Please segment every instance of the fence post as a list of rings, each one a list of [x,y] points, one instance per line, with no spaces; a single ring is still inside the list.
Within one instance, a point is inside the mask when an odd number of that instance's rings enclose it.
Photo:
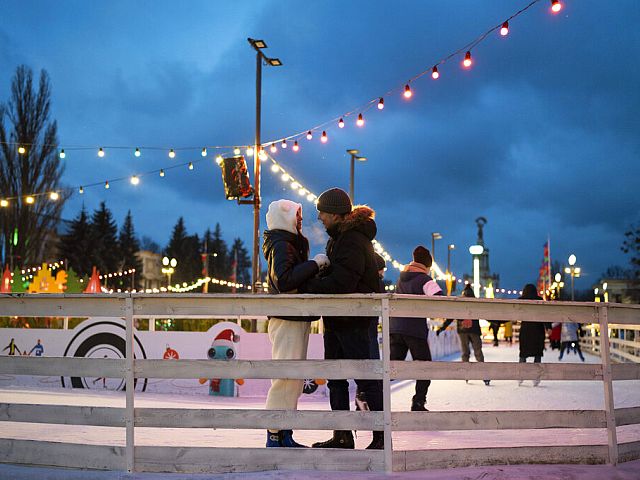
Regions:
[[[133,304],[133,299],[130,294],[125,300],[126,345],[125,381],[126,397],[125,422],[126,430],[126,446],[125,450],[126,464],[126,468],[129,473],[134,472],[135,468],[134,435],[135,430],[134,417],[134,392],[135,388],[134,377],[134,345]]]
[[[391,401],[390,378],[391,371],[390,366],[390,346],[389,323],[389,298],[381,298],[382,336],[383,383],[383,407],[384,429],[384,457],[385,473],[393,473],[393,452],[392,437],[391,414]]]
[[[612,371],[611,367],[610,348],[608,330],[608,310],[606,306],[598,306],[597,308],[600,331],[600,353],[603,372],[604,397],[605,403],[605,415],[607,427],[609,459],[609,463],[615,466],[618,462],[618,449],[615,416],[615,408],[613,394]]]

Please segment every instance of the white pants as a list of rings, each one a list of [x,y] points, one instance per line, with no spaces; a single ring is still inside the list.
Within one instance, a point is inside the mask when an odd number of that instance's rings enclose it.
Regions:
[[[310,322],[285,320],[273,317],[269,319],[268,330],[269,337],[272,344],[272,360],[306,360],[310,327]],[[272,379],[272,384],[267,396],[266,409],[277,410],[296,410],[299,396],[303,393],[303,379]]]

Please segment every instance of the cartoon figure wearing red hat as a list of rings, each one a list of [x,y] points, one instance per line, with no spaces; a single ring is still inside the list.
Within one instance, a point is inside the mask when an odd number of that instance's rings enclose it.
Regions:
[[[239,335],[235,334],[232,329],[225,329],[217,335],[207,353],[208,358],[212,360],[221,360],[226,361],[236,359],[236,351],[235,344],[239,342]],[[209,394],[217,396],[234,396],[235,392],[234,380],[230,379],[210,379],[209,388]],[[245,380],[236,378],[235,382],[239,385],[243,385]],[[203,384],[208,380],[205,378],[200,378],[200,384]]]

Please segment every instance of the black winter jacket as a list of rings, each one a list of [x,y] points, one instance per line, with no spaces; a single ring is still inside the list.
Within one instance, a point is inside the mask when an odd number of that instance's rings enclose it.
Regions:
[[[317,277],[308,281],[303,287],[305,293],[334,294],[367,293],[380,293],[381,289],[373,246],[371,242],[375,237],[377,229],[374,219],[375,213],[370,207],[361,206],[354,209],[337,228],[330,229],[327,233],[330,237],[326,249],[331,265]],[[362,328],[367,328],[369,324],[376,317],[324,317],[325,327],[340,330],[349,329],[356,325]]]
[[[308,260],[309,250],[309,241],[301,234],[296,234],[283,230],[265,230],[263,237],[263,252],[268,265],[268,292],[273,294],[284,293],[297,293],[303,283],[316,275],[319,270],[316,262]],[[313,321],[320,318],[316,316],[293,317],[278,316],[277,318],[298,321]]]

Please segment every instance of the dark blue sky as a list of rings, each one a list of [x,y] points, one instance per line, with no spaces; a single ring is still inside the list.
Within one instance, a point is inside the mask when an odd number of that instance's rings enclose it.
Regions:
[[[436,244],[436,258],[444,259],[447,243],[456,243],[452,268],[457,275],[471,270],[467,247],[475,242],[475,217],[486,216],[485,241],[491,252],[491,269],[501,275],[501,287],[516,288],[535,281],[547,235],[551,237],[553,258],[563,261],[574,252],[584,273],[577,288],[588,288],[610,264],[628,265],[620,247],[626,227],[640,220],[638,186],[640,178],[640,4],[636,1],[567,0],[562,14],[553,16],[544,0],[512,22],[508,38],[494,34],[473,51],[475,63],[470,72],[461,70],[458,58],[442,66],[437,83],[427,76],[413,84],[414,96],[409,103],[397,96],[386,98],[384,111],[370,110],[365,129],[328,127],[329,144],[301,141],[301,152],[278,153],[275,157],[315,194],[335,185],[348,189],[349,163],[346,148],[358,148],[370,160],[356,166],[356,200],[376,209],[380,240],[393,257],[406,263],[415,244],[430,245],[430,232],[439,231],[445,237]],[[529,2],[516,0],[426,2],[334,1],[303,3],[291,1],[216,2],[122,1],[0,1],[0,100],[8,99],[11,77],[18,64],[49,71],[53,89],[53,116],[58,120],[60,145],[116,145],[178,147],[252,143],[254,126],[255,58],[245,38],[265,38],[269,54],[283,59],[284,67],[263,69],[263,140],[299,132],[337,116],[397,86],[508,17]],[[126,182],[86,190],[68,200],[63,217],[74,218],[83,202],[91,211],[104,199],[120,224],[130,208],[138,231],[164,246],[178,217],[184,215],[188,231],[200,233],[220,222],[227,240],[240,235],[250,247],[252,219],[250,208],[224,200],[220,171],[209,158],[190,172],[185,168],[167,172],[167,177],[145,176],[137,188]],[[72,186],[133,174],[201,158],[198,151],[170,160],[165,152],[109,151],[101,160],[94,151],[68,152],[64,182]],[[296,195],[266,168],[262,176],[264,202]],[[321,250],[324,240],[312,205],[303,201],[306,233],[312,238],[312,254]]]

